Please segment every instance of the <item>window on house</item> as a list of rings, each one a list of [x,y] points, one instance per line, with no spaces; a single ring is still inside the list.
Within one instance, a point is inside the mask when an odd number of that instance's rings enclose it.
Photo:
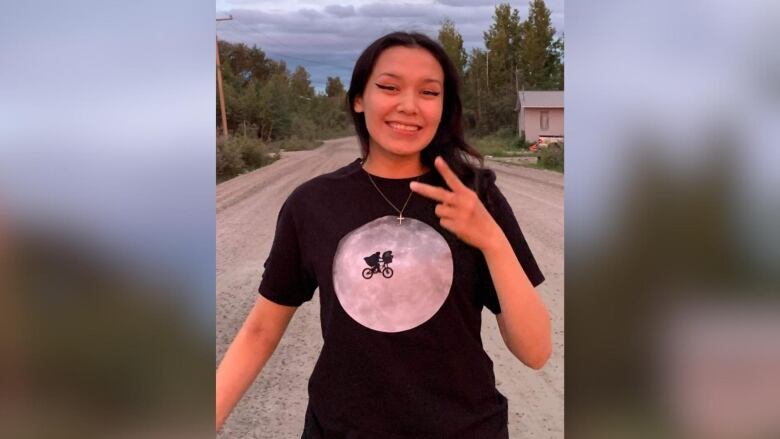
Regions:
[[[548,130],[549,128],[549,111],[541,111],[540,114],[540,129],[543,130]]]

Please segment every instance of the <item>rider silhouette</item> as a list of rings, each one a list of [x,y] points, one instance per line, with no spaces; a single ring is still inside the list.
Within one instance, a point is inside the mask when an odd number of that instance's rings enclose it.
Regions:
[[[380,252],[376,252],[372,255],[364,258],[365,262],[371,267],[373,272],[379,272],[380,268],[379,259],[380,261]]]
[[[389,265],[393,260],[393,255],[391,250],[383,252],[380,258],[380,252],[375,252],[370,256],[364,257],[364,261],[368,264],[370,268],[366,268],[361,271],[362,276],[366,279],[371,279],[374,273],[381,273],[384,278],[389,278],[393,276],[393,270]]]

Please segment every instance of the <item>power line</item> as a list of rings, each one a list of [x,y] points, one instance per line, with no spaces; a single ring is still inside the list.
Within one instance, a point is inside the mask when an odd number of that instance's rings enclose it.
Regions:
[[[295,59],[311,63],[324,65],[341,69],[349,70],[352,68],[346,66],[333,64],[320,61],[313,60],[285,54],[274,50],[267,50],[268,53],[274,53],[278,56],[288,58]]]
[[[287,45],[282,43],[277,40],[270,38],[266,35],[263,35],[262,38],[269,41],[270,42],[279,46],[281,46],[292,51],[295,51],[295,48],[288,46]]]
[[[322,64],[334,67],[347,69],[351,71],[351,67],[344,66],[340,65],[336,65],[331,63],[325,63],[318,61],[293,56],[285,55],[291,58],[299,59],[304,61]],[[291,51],[295,51],[295,49],[267,36],[263,35],[263,39],[267,40],[272,43],[290,50]],[[281,53],[278,51],[270,50],[272,52]]]
[[[311,63],[324,65],[350,71],[352,70],[352,66],[346,66],[304,58],[298,56],[285,54],[281,51],[269,49],[268,48],[264,49],[261,47],[260,49],[265,51],[267,53],[274,53],[278,56],[294,59]],[[294,51],[295,49],[265,35],[263,35],[261,39],[266,40],[272,44],[283,47],[289,50]]]

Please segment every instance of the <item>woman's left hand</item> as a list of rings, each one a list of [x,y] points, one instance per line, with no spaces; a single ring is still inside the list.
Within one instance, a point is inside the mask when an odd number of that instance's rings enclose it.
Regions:
[[[440,224],[466,243],[483,251],[504,233],[474,191],[461,182],[442,157],[437,156],[433,163],[451,190],[423,183],[415,182],[410,182],[410,188],[415,192],[439,202],[435,209],[435,213],[440,219]]]

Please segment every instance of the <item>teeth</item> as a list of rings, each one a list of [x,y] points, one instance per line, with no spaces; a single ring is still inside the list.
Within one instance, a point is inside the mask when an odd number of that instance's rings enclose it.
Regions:
[[[392,122],[388,124],[394,128],[406,131],[415,131],[419,130],[419,128],[415,126],[406,125],[398,123]]]

